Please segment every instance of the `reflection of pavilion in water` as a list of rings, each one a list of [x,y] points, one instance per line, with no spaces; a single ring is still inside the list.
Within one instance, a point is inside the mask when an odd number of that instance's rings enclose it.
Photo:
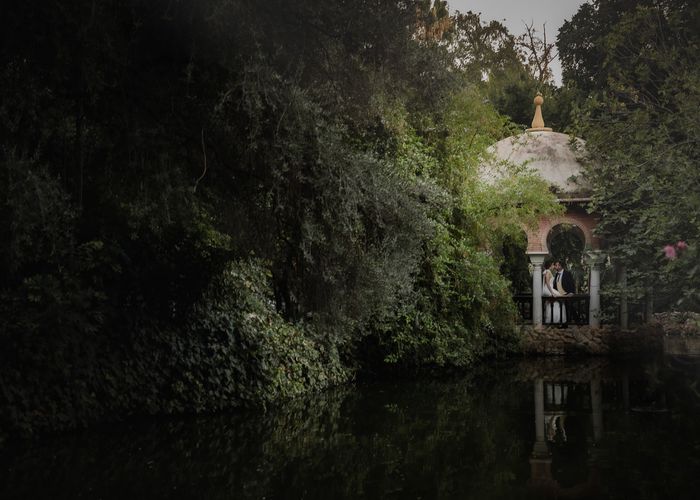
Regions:
[[[554,381],[549,381],[539,378],[534,381],[534,389],[536,438],[530,460],[531,472],[530,487],[542,496],[556,498],[564,496],[576,498],[580,497],[584,498],[597,495],[600,489],[600,483],[597,468],[597,452],[596,445],[602,440],[603,432],[602,391],[600,379],[591,379],[588,384]],[[593,429],[593,442],[589,452],[588,477],[586,481],[569,488],[562,488],[552,473],[553,455],[549,448],[566,445],[568,440],[566,427],[567,417],[577,417],[590,412]],[[588,385],[590,397],[586,398],[583,389]]]
[[[606,409],[630,411],[630,385],[628,373],[611,376],[603,363],[599,365],[588,363],[577,370],[571,365],[565,370],[536,370],[527,377],[533,383],[535,414],[535,441],[529,461],[531,471],[527,489],[538,498],[599,498],[602,494],[599,467],[605,465],[603,402],[604,387],[606,394]],[[575,478],[562,473],[562,463],[572,459],[576,452],[585,449],[584,459],[588,477],[581,477],[580,469],[576,470]],[[553,471],[552,466],[558,462],[560,467]],[[573,482],[573,486],[562,486]]]

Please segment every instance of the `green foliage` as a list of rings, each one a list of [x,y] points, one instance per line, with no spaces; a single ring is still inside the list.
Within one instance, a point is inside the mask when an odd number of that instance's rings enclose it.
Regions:
[[[383,358],[411,366],[426,364],[467,366],[472,359],[510,348],[513,316],[507,281],[498,274],[502,255],[490,251],[553,205],[543,183],[525,172],[515,172],[492,186],[479,181],[479,167],[488,157],[487,146],[515,130],[484,98],[479,66],[494,65],[502,72],[519,66],[512,39],[500,25],[482,27],[478,16],[449,17],[445,3],[407,2],[333,2],[272,0],[261,7],[245,1],[135,2],[111,6],[80,0],[33,6],[17,1],[8,11],[0,54],[0,84],[8,96],[0,102],[0,232],[0,311],[6,319],[0,332],[3,421],[13,429],[72,427],[110,415],[209,410],[275,400],[343,381],[359,365],[367,366],[360,347],[366,338],[384,346]]]
[[[3,232],[0,236],[3,257],[1,274],[4,282],[24,273],[29,269],[45,265],[58,266],[67,256],[67,252],[73,245],[73,233],[76,214],[59,182],[52,178],[46,169],[31,161],[23,161],[11,156],[2,163],[0,186],[3,201],[0,226]]]
[[[542,93],[546,102],[544,111],[547,125],[559,131],[566,131],[572,122],[570,118],[572,99],[569,90],[556,87],[551,80],[551,70],[543,71],[531,61],[535,55],[541,59],[544,41],[536,37],[535,42],[538,46],[534,53],[530,43],[512,35],[500,21],[483,22],[479,13],[469,11],[465,13],[457,12],[453,15],[451,29],[446,33],[444,42],[448,47],[461,74],[470,84],[479,88],[481,93],[499,113],[510,118],[520,131],[524,128],[529,128],[533,117],[532,101],[536,92]]]
[[[483,22],[479,13],[469,11],[465,13],[457,12],[453,15],[453,28],[448,34],[448,42],[457,64],[467,78],[473,83],[481,82],[484,78],[488,80],[501,77],[509,72],[524,69],[522,56],[517,47],[516,39],[500,21]]]
[[[275,311],[269,289],[269,274],[261,262],[254,260],[232,264],[218,277],[188,314],[184,324],[156,322],[149,318],[128,322],[129,330],[121,329],[110,332],[90,330],[81,325],[59,325],[49,336],[28,331],[3,335],[2,370],[0,380],[0,421],[5,432],[32,432],[40,430],[69,428],[106,418],[113,419],[135,414],[198,412],[219,410],[246,405],[263,405],[347,381],[351,375],[340,362],[337,350],[312,340],[303,325],[292,326]],[[53,291],[44,285],[44,294]]]
[[[416,367],[427,365],[462,367],[469,366],[476,358],[499,354],[514,348],[516,341],[514,334],[514,310],[511,305],[509,283],[499,272],[499,268],[494,259],[484,252],[476,250],[465,242],[449,234],[448,228],[443,226],[429,247],[429,259],[424,264],[419,280],[419,294],[411,308],[403,311],[382,337],[381,342],[386,361]]]
[[[173,362],[169,367],[173,373],[182,375],[173,378],[170,385],[174,398],[175,411],[193,408],[198,411],[227,408],[233,405],[270,403],[348,381],[349,373],[340,362],[335,346],[313,341],[304,324],[292,325],[284,320],[275,310],[269,284],[270,274],[263,262],[248,260],[230,265],[210,288],[190,314],[186,335],[175,335],[166,347]]]
[[[0,208],[0,225],[3,229],[0,257],[2,261],[0,272],[0,312],[4,319],[0,328],[0,339],[15,331],[55,331],[75,329],[88,332],[96,332],[103,322],[105,295],[100,282],[105,277],[104,244],[99,240],[90,240],[79,244],[76,240],[76,212],[62,186],[41,166],[32,161],[21,161],[11,156],[1,164],[0,191],[4,203]]]
[[[443,120],[444,131],[434,145],[409,136],[411,158],[419,165],[418,171],[432,178],[450,196],[439,198],[442,203],[434,203],[431,216],[435,223],[435,234],[425,244],[424,253],[410,302],[404,302],[390,323],[380,321],[378,347],[387,362],[415,368],[423,365],[465,367],[478,358],[502,354],[515,348],[514,325],[515,317],[509,280],[501,274],[502,254],[488,249],[500,249],[504,241],[522,235],[522,225],[533,222],[539,214],[557,211],[556,204],[543,181],[529,173],[515,169],[501,180],[491,184],[484,181],[480,175],[480,165],[489,159],[488,146],[511,131],[508,123],[473,90],[462,90],[449,105]]]
[[[532,279],[529,267],[529,260],[526,255],[527,241],[526,235],[523,231],[520,235],[504,237],[502,248],[503,256],[503,261],[500,267],[501,274],[509,279],[511,283],[511,292],[514,294],[531,293]]]
[[[545,181],[528,170],[526,166],[518,166],[503,162],[497,165],[503,174],[501,178],[491,181],[482,179],[482,164],[496,161],[488,147],[498,140],[515,133],[515,127],[475,92],[463,91],[457,95],[445,119],[447,132],[444,146],[443,171],[450,174],[449,178],[437,178],[439,182],[454,194],[455,207],[450,215],[454,224],[462,229],[473,245],[498,248],[506,237],[519,238],[524,224],[534,224],[540,214],[555,213],[560,210]]]
[[[683,270],[677,269],[675,263],[663,258],[663,247],[684,240],[694,249],[700,241],[700,203],[697,159],[699,154],[697,105],[700,101],[697,46],[699,42],[696,28],[700,14],[698,6],[683,2],[626,2],[618,0],[601,0],[585,6],[562,30],[559,40],[564,68],[572,91],[578,94],[578,126],[592,154],[589,171],[595,190],[592,208],[601,215],[600,234],[605,238],[614,261],[628,266],[628,283],[632,298],[642,298],[650,285],[658,283],[659,296],[655,298],[656,308],[680,307],[698,307],[684,298],[697,289],[691,270],[697,265],[689,253]]]

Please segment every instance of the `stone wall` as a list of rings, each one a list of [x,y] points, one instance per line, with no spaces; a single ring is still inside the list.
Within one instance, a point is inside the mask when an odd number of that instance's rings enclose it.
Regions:
[[[661,328],[665,332],[664,341],[664,351],[668,354],[680,356],[700,356],[700,314],[689,312],[666,312],[654,314],[654,320]]]
[[[521,346],[523,353],[534,355],[609,355],[654,352],[659,352],[663,351],[664,337],[663,330],[657,325],[647,325],[634,330],[622,331],[618,327],[606,326],[599,328],[592,328],[588,326],[570,326],[566,328],[544,327],[536,329],[531,326],[520,326]]]
[[[680,356],[700,356],[700,337],[676,336],[664,336],[664,351],[666,354]]]

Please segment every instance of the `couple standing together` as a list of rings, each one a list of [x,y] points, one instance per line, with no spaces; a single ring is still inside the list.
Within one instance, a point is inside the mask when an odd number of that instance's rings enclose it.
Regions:
[[[545,261],[543,275],[543,297],[558,297],[575,294],[575,283],[571,272],[565,269],[560,260],[553,261]],[[558,301],[545,301],[544,323],[567,323],[567,313],[566,306],[562,309],[562,303]]]

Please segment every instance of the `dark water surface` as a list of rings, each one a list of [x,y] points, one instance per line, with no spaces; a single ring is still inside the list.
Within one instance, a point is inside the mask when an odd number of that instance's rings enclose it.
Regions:
[[[621,499],[700,498],[700,360],[669,357],[644,361],[589,359],[584,361],[532,360],[486,368],[467,377],[365,385],[333,391],[268,412],[196,418],[162,419],[119,425],[0,448],[0,499],[149,498],[254,499],[416,498],[435,499],[600,498]]]

